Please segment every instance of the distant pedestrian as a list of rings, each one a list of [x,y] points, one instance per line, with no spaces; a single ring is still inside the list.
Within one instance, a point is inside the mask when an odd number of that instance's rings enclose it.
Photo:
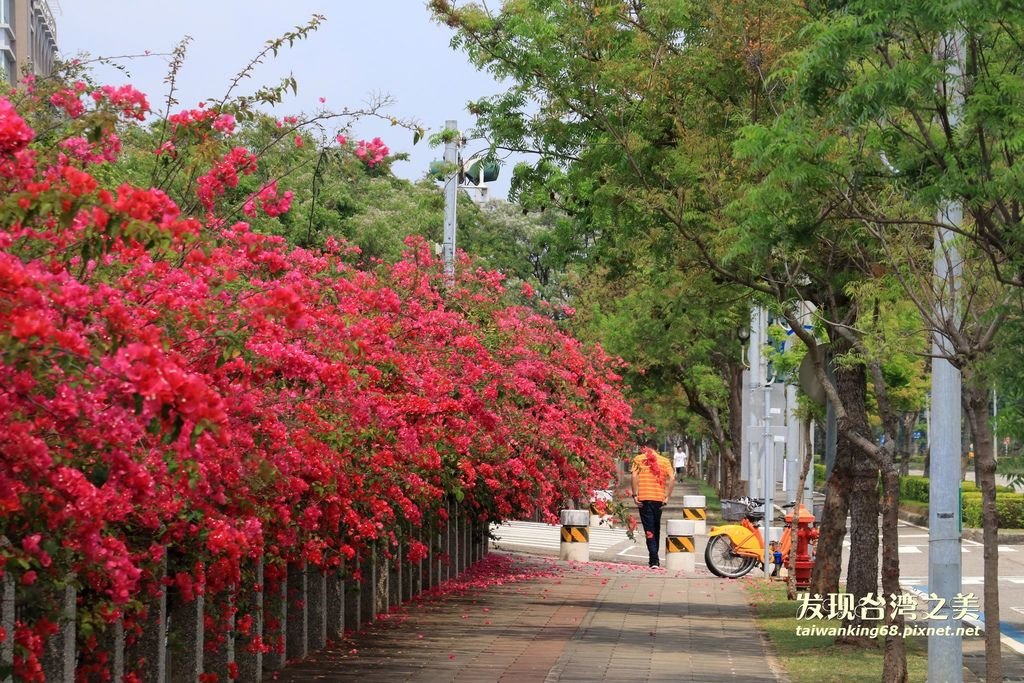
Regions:
[[[675,469],[677,480],[681,481],[688,458],[688,454],[684,447],[681,449],[677,447],[674,450],[673,464]]]
[[[632,462],[632,488],[633,498],[638,507],[640,519],[644,529],[649,556],[649,567],[660,567],[659,552],[662,509],[667,502],[674,487],[673,469],[669,460],[650,448],[644,447]]]

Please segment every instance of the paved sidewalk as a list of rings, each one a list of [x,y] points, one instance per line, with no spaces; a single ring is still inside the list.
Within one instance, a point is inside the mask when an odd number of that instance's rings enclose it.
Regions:
[[[418,600],[365,631],[288,668],[273,680],[288,683],[312,681],[413,681],[508,682],[597,681],[632,683],[651,681],[710,683],[729,681],[783,681],[756,628],[743,589],[702,572],[688,576],[626,564],[593,563],[577,565],[551,559],[494,552],[462,577],[446,586],[445,594]]]

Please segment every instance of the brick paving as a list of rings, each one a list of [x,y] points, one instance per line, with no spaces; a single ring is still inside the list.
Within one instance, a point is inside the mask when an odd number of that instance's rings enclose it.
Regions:
[[[701,568],[694,574],[649,571],[644,558],[619,556],[620,563],[594,562],[579,566],[543,557],[493,551],[481,564],[498,570],[488,579],[472,568],[468,575],[451,581],[445,593],[415,600],[370,627],[265,679],[285,683],[356,680],[367,683],[408,681],[429,683],[574,682],[640,683],[647,682],[717,683],[731,681],[788,681],[755,624],[743,587],[714,577]],[[964,682],[984,680],[983,642],[980,638],[964,640]],[[1004,680],[1024,683],[1024,657],[1004,646]],[[681,495],[697,492],[688,485],[677,486],[670,506],[681,507]]]
[[[692,575],[653,571],[638,565],[598,563],[576,565],[544,558],[494,553],[482,563],[502,568],[488,577],[471,573],[442,596],[418,600],[367,629],[271,677],[281,683],[358,680],[366,683],[403,681],[487,683],[503,682],[594,681],[633,683],[660,681],[714,683],[722,681],[782,681],[755,624],[743,590],[702,572]]]

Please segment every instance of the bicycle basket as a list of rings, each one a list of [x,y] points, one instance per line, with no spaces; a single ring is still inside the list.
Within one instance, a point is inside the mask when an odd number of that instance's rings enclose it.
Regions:
[[[747,513],[747,504],[738,501],[726,500],[721,501],[721,514],[724,520],[731,521],[738,521],[743,519]]]

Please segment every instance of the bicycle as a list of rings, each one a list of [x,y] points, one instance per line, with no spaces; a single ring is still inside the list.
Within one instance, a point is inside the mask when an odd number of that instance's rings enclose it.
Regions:
[[[764,570],[765,547],[759,524],[764,516],[764,500],[744,497],[739,499],[721,501],[723,518],[729,521],[739,520],[740,524],[724,524],[710,529],[708,543],[705,550],[705,564],[712,573],[722,578],[739,578],[750,572],[756,566]],[[773,555],[775,559],[772,575],[776,577],[782,565],[782,558],[788,557],[793,538],[793,514],[788,514],[780,541],[776,544],[773,540],[770,546],[775,545]],[[794,502],[781,507],[794,508]],[[806,513],[806,508],[801,512]]]

